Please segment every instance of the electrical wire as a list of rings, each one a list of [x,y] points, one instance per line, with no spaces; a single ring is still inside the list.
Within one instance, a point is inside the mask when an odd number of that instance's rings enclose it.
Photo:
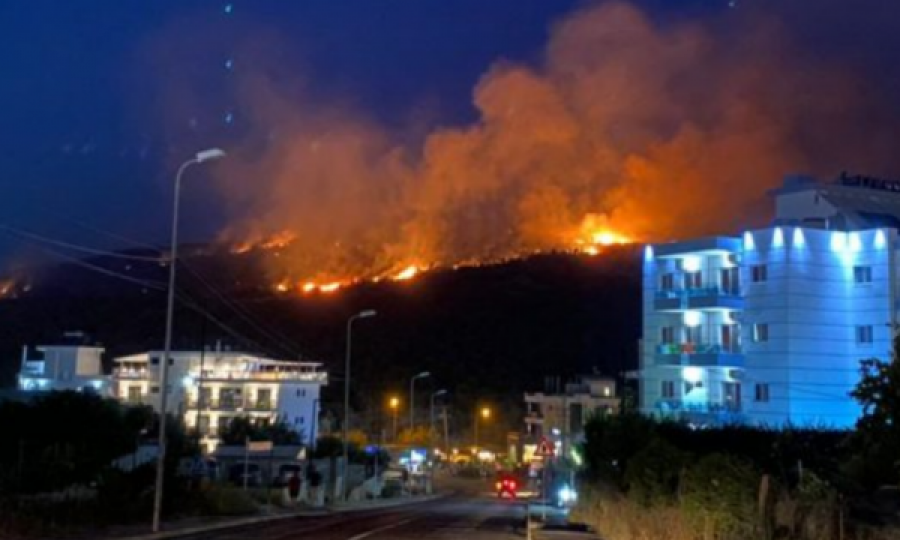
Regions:
[[[47,237],[6,224],[0,224],[0,229],[12,235],[14,235],[34,241],[85,253],[115,258],[148,262],[160,263],[168,261],[163,257],[156,257],[133,255],[90,247],[54,239]]]

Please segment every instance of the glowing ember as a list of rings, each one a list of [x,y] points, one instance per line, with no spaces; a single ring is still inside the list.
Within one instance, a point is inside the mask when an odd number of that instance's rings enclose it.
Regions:
[[[290,245],[296,238],[297,234],[289,230],[285,230],[272,236],[267,240],[261,243],[260,247],[264,249],[275,249],[284,248]]]
[[[325,293],[331,293],[336,291],[343,285],[339,282],[332,282],[330,283],[324,284],[318,287],[318,291]]]
[[[608,230],[602,230],[604,231],[599,231],[592,234],[592,239],[594,244],[603,246],[620,245],[631,243],[630,239],[618,233]]]
[[[395,280],[402,281],[409,280],[415,277],[419,273],[419,269],[416,265],[411,265],[406,268],[393,277]]]
[[[284,281],[280,282],[276,285],[276,290],[283,293],[288,291],[290,287],[288,283]]]

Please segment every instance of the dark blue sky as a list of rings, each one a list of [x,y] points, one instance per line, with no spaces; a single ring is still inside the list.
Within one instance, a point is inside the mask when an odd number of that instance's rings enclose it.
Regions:
[[[109,241],[77,229],[80,221],[146,241],[162,241],[169,213],[168,190],[173,163],[198,146],[226,145],[241,122],[241,112],[233,102],[226,60],[240,53],[232,46],[267,31],[277,36],[279,58],[268,59],[287,74],[302,70],[309,91],[324,96],[337,96],[387,124],[406,122],[417,110],[432,125],[472,121],[471,88],[492,62],[501,58],[537,63],[552,23],[582,3],[574,0],[247,0],[224,1],[144,0],[91,0],[83,3],[54,0],[10,0],[0,3],[0,66],[4,75],[0,90],[0,221],[76,242],[111,245]],[[830,7],[811,12],[809,0],[779,0],[780,14],[813,54],[837,54],[879,73],[880,84],[896,85],[897,68],[889,68],[888,35],[895,31],[896,7],[844,8],[852,3],[825,1]],[[727,0],[649,0],[638,3],[662,20],[714,17],[729,8]],[[212,235],[224,219],[198,186],[188,187],[186,228],[194,239]],[[159,97],[169,83],[168,77],[185,77],[209,96],[201,105],[172,107],[176,119],[162,117]],[[0,236],[0,255],[15,252],[18,244]],[[753,0],[738,0],[737,11]],[[233,70],[244,70],[237,55]],[[225,121],[227,113],[235,114],[232,125]],[[193,182],[203,182],[201,172]]]

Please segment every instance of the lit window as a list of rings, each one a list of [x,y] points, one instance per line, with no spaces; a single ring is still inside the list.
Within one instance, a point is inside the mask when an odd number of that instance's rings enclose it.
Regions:
[[[755,402],[769,402],[769,384],[755,384]]]
[[[757,323],[752,326],[753,335],[752,337],[754,342],[760,343],[764,342],[768,342],[769,338],[769,329],[768,324],[764,323]]]
[[[759,265],[753,265],[751,268],[751,282],[755,283],[767,282],[767,266],[763,264]]]
[[[605,396],[607,397],[611,395],[611,389],[608,387],[604,387],[603,391],[604,395]]]
[[[872,283],[872,268],[869,266],[855,266],[854,269],[854,282],[857,284]]]
[[[862,345],[867,345],[873,343],[873,326],[869,325],[856,326],[856,340],[857,344]]]
[[[662,381],[661,389],[662,397],[666,399],[670,399],[675,397],[675,385],[674,381]]]

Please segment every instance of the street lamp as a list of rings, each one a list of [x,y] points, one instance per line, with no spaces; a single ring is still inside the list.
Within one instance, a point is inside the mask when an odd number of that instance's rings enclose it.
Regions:
[[[226,153],[218,148],[210,148],[197,153],[195,157],[181,164],[175,178],[170,251],[168,292],[164,344],[164,353],[161,359],[160,378],[160,388],[161,396],[160,400],[158,448],[154,504],[152,523],[152,532],[159,532],[160,523],[164,483],[164,469],[166,449],[166,416],[168,389],[168,368],[171,351],[176,272],[180,192],[182,176],[186,169],[193,165],[226,157]]]
[[[448,394],[446,389],[441,389],[433,393],[432,393],[430,401],[430,428],[433,433],[434,431],[434,422],[435,418],[434,414],[435,402],[435,398],[439,396]]]
[[[479,416],[485,420],[488,420],[491,416],[491,409],[488,407],[483,407],[479,410],[476,410],[476,414],[474,416],[474,447],[477,453],[478,445],[478,434]]]
[[[355,320],[373,317],[377,315],[376,310],[368,309],[360,312],[350,317],[347,322],[346,352],[345,363],[344,415],[343,430],[343,467],[344,476],[342,488],[343,499],[346,499],[347,493],[347,484],[349,468],[349,457],[348,446],[349,444],[348,433],[350,421],[350,409],[349,402],[351,375],[351,359],[352,325]]]
[[[389,406],[392,411],[393,419],[393,440],[396,445],[398,435],[397,430],[397,426],[398,412],[400,401],[396,396],[390,398],[389,402]]]
[[[415,381],[419,379],[430,377],[431,373],[426,371],[418,374],[412,377],[410,381],[410,400],[409,404],[410,410],[410,431],[412,432],[415,427],[415,402],[414,395]]]

